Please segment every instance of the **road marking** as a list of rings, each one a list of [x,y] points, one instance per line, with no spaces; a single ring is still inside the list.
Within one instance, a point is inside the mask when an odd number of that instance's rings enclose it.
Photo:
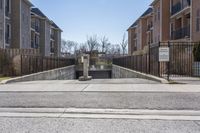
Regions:
[[[45,117],[46,118],[73,118],[94,119],[123,119],[152,120],[173,120],[200,121],[200,111],[186,110],[144,110],[124,109],[92,109],[64,108],[0,108],[0,117],[8,117],[37,118]]]

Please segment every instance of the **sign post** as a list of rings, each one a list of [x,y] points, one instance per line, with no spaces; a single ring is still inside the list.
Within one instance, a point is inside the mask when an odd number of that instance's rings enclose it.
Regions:
[[[170,61],[169,54],[169,47],[160,47],[159,50],[159,62],[169,62]]]
[[[168,72],[167,77],[168,81],[169,80],[170,70],[170,50],[169,46],[167,47],[159,47],[159,62],[166,62],[167,64],[168,70],[167,74]]]

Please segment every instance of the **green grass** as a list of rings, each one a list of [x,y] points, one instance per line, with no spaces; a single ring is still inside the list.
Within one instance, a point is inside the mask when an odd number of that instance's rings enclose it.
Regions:
[[[0,77],[0,82],[4,80],[10,79],[10,77]]]

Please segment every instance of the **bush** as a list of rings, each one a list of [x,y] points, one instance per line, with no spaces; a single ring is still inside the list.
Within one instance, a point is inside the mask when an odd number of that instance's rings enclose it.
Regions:
[[[194,61],[199,62],[200,60],[200,42],[196,44],[195,45],[193,50],[194,60]]]

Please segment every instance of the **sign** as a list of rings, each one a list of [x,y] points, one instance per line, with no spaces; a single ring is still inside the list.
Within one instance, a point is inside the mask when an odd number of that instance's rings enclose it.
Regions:
[[[170,58],[169,60],[169,47],[160,47],[159,50],[159,62],[169,62]]]

